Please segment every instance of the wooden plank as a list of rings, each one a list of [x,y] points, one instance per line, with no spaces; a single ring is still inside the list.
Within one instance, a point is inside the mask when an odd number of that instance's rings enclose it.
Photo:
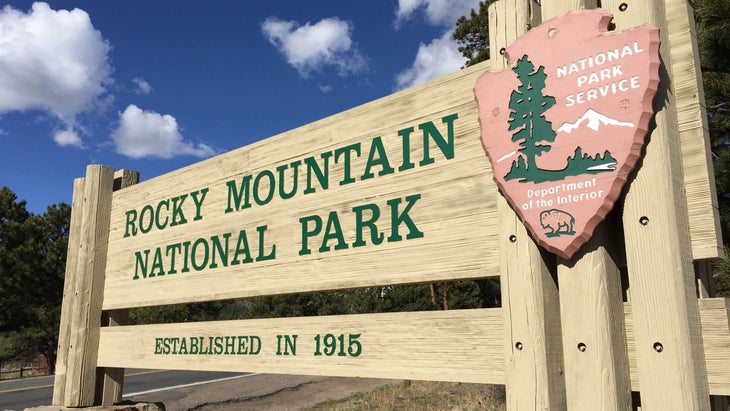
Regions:
[[[730,299],[716,298],[706,298],[698,301],[699,305],[703,345],[708,377],[709,391],[711,395],[720,396],[730,396]],[[627,332],[627,343],[631,373],[632,390],[637,391],[642,389],[639,373],[637,369],[637,361],[636,342],[633,331],[634,325],[631,304],[624,304]]]
[[[497,202],[499,226],[498,238],[500,250],[501,291],[505,322],[505,336],[507,403],[508,409],[560,409],[565,407],[565,390],[562,372],[562,354],[558,290],[551,271],[555,269],[555,256],[541,252],[505,199],[498,194]],[[507,62],[499,52],[523,34],[535,21],[534,16],[539,13],[534,2],[509,0],[493,3],[489,8],[490,41],[492,68],[496,70],[506,67]]]
[[[54,380],[54,386],[52,404],[56,406],[62,406],[64,402],[67,373],[67,364],[69,351],[71,328],[71,317],[72,307],[76,302],[74,287],[76,282],[77,268],[79,264],[79,257],[81,225],[84,203],[83,199],[85,178],[76,178],[74,184],[68,243],[63,295],[59,331],[57,357]]]
[[[113,179],[113,168],[97,165],[89,165],[85,179],[81,221],[77,271],[74,287],[76,301],[71,310],[69,349],[68,357],[66,362],[67,370],[64,399],[64,406],[71,407],[91,406],[94,402],[96,374],[96,364],[101,313],[102,294],[106,261]]]
[[[637,343],[637,364],[641,386],[641,409],[709,409],[707,376],[702,345],[692,263],[692,254],[680,149],[677,143],[679,134],[674,93],[668,87],[667,71],[661,70],[662,79],[656,99],[656,126],[649,138],[643,162],[625,196],[623,220],[629,279],[634,318],[633,330]],[[665,1],[626,2],[609,0],[602,2],[602,6],[613,13],[617,31],[647,23],[659,27],[662,38],[661,57],[668,71],[673,59],[668,50]]]
[[[693,260],[720,258],[723,254],[723,246],[719,215],[719,209],[715,183],[706,109],[704,105],[704,94],[693,11],[689,2],[685,0],[666,0],[667,32],[672,62],[670,70],[672,87],[676,98],[677,115],[686,193]]]
[[[396,378],[502,384],[507,380],[505,367],[510,361],[504,354],[504,315],[501,308],[469,310],[269,319],[110,327],[101,328],[99,366],[206,370],[211,371],[262,372],[383,378]],[[711,394],[716,395],[730,395],[730,299],[704,299],[699,301]],[[261,351],[255,355],[170,355],[155,354],[155,338],[239,336],[255,335],[261,338]],[[333,355],[314,356],[314,334],[361,334],[362,354],[357,357]],[[628,336],[626,344],[630,357],[632,390],[640,390],[637,368],[631,304],[625,303],[624,308]],[[277,335],[297,335],[297,355],[283,355],[286,339],[282,336],[281,355],[276,355]]]
[[[102,368],[96,372],[100,374],[101,383],[96,387],[97,391],[96,396],[99,400],[94,402],[100,403],[103,406],[108,406],[122,401],[124,381],[124,368]],[[116,191],[133,185],[139,183],[139,173],[131,170],[119,170],[114,173],[113,191]],[[129,310],[123,309],[118,310],[103,312],[102,322],[102,326],[118,326],[128,324]]]
[[[114,193],[104,310],[163,304],[378,285],[498,276],[496,201],[488,164],[479,139],[477,112],[472,90],[478,76],[489,67],[486,62],[249,146],[219,156]],[[269,202],[262,206],[269,194],[269,178],[279,181],[280,170],[284,177],[284,193],[291,191],[294,183],[292,163],[298,164],[297,193],[285,201],[275,186]],[[307,186],[308,161],[322,167],[328,157],[328,189],[322,189],[314,167],[310,177],[313,193],[303,194]],[[243,181],[249,181],[252,193],[249,207],[235,212],[235,197]],[[128,211],[144,222],[135,235],[126,232]],[[138,267],[136,253],[147,259],[147,271],[156,275],[134,279]],[[230,264],[225,267],[211,237],[224,244],[226,235],[231,237],[225,251]],[[303,232],[315,231],[314,215],[322,219],[317,234],[303,242]],[[252,263],[243,252],[234,257],[236,249],[245,250],[242,238],[248,242]],[[424,130],[428,130],[428,156],[424,151]],[[341,184],[349,170],[354,183]],[[359,242],[356,210],[362,216]],[[453,157],[448,144],[453,126]],[[200,203],[200,219],[196,220],[196,198]],[[171,254],[177,258],[174,275]],[[379,219],[374,222],[373,209],[379,213]],[[359,143],[360,155],[351,150]],[[436,142],[440,134],[444,151]],[[350,156],[349,167],[345,167],[347,152]],[[361,179],[371,171],[372,178]],[[155,263],[158,248],[160,264]]]
[[[135,326],[106,327],[101,330],[99,360],[99,366],[255,372],[358,377],[378,376],[384,378],[502,383],[504,377],[501,309],[444,311],[246,320]],[[182,342],[178,342],[174,350],[170,338],[185,338],[185,354],[180,354]],[[191,348],[191,338],[203,338],[202,345],[196,341],[197,348]],[[213,353],[206,353],[212,347]]]
[[[561,307],[561,324],[563,328],[563,346],[565,362],[566,396],[569,409],[625,410],[631,408],[631,394],[622,300],[621,275],[616,265],[618,240],[604,223],[599,226],[591,239],[577,257],[570,260],[559,259],[558,271]]]
[[[598,7],[597,0],[543,0],[541,3],[542,17],[544,22],[573,10],[588,9],[593,9]]]
[[[616,235],[604,223],[597,228],[591,239],[578,254],[569,260],[558,258],[558,276],[566,391],[567,409],[625,410],[631,408],[630,382],[625,340],[621,277],[615,262],[618,251]],[[573,10],[597,7],[596,1],[586,0],[546,0],[541,3],[543,20],[548,20]]]

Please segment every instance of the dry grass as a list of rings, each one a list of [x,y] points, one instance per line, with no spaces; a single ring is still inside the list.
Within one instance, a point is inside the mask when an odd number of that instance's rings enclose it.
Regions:
[[[329,401],[308,409],[310,411],[326,411],[395,410],[407,410],[430,411],[442,410],[453,411],[490,411],[505,410],[505,394],[503,386],[497,386],[477,384],[419,381],[407,381],[400,384],[386,386],[371,392],[356,395],[340,401]]]

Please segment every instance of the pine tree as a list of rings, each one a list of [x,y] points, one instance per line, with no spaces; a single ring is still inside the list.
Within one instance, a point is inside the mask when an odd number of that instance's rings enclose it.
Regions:
[[[555,141],[556,133],[552,128],[552,123],[545,118],[544,113],[555,104],[555,97],[542,95],[542,91],[545,86],[546,75],[541,65],[536,71],[534,65],[525,54],[513,69],[521,83],[511,94],[509,104],[511,110],[509,122],[509,131],[515,131],[512,136],[512,141],[519,143],[518,151],[526,158],[527,174],[528,180],[535,180],[540,173],[535,158],[550,150],[551,146],[544,142],[550,143]]]
[[[456,27],[453,36],[458,45],[458,50],[467,60],[465,66],[470,66],[489,59],[490,58],[488,24],[488,6],[497,0],[488,0],[480,2],[478,12],[472,9],[469,17],[463,16],[456,21]]]

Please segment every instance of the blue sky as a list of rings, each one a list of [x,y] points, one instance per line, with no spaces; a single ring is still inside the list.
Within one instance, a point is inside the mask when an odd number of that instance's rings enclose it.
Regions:
[[[51,203],[71,202],[73,179],[84,176],[87,163],[137,170],[145,180],[317,120],[459,69],[464,62],[451,38],[455,20],[478,6],[478,0],[404,0],[210,1],[88,0],[39,2],[19,1],[4,2],[0,14],[0,186],[9,186],[33,213],[42,213]]]

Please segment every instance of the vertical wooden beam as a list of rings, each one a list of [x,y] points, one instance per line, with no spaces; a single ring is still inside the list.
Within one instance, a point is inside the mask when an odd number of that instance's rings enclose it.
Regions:
[[[85,178],[76,178],[74,184],[72,206],[65,273],[64,286],[59,332],[57,356],[55,371],[52,404],[56,406],[63,406],[64,402],[67,372],[67,366],[70,340],[71,314],[71,306],[75,300],[74,295],[74,285],[76,280],[80,243],[80,232],[84,201],[83,202]]]
[[[655,100],[656,126],[648,138],[645,156],[625,197],[623,217],[627,260],[633,315],[642,410],[667,409],[700,410],[709,409],[708,383],[700,329],[685,190],[674,89],[670,79],[672,57],[668,48],[665,0],[603,0],[602,6],[612,12],[617,29],[622,30],[648,23],[659,27],[661,35],[661,82]]]
[[[631,389],[622,298],[621,275],[616,263],[617,241],[611,241],[612,235],[611,229],[605,223],[599,226],[591,239],[572,260],[559,260],[558,270],[561,306],[561,324],[563,328],[563,345],[565,364],[566,393],[568,409],[624,410],[631,408]]]
[[[124,368],[105,368],[98,370],[101,374],[100,379],[100,386],[97,386],[96,402],[104,406],[110,406],[121,401],[123,396],[124,374]],[[139,172],[128,170],[120,170],[115,173],[113,191],[119,190],[138,183],[139,181]],[[129,310],[125,310],[104,311],[102,319],[102,326],[115,326],[124,325],[128,324]]]
[[[507,408],[512,410],[535,409],[565,410],[565,390],[562,368],[563,361],[560,328],[559,300],[556,282],[554,278],[555,260],[553,255],[541,252],[504,198],[497,193],[498,213],[500,221],[500,273],[503,308],[505,319],[505,337]],[[502,0],[489,6],[489,30],[492,67],[497,70],[506,66],[506,61],[499,51],[511,44],[539,19],[539,9],[533,0]]]
[[[597,7],[598,0],[543,0],[541,3],[543,22],[573,10],[588,9],[592,9]]]
[[[567,405],[569,409],[623,410],[631,408],[631,394],[628,357],[625,342],[623,303],[620,272],[615,261],[618,250],[616,236],[604,221],[596,230],[591,239],[576,256],[569,260],[558,259],[558,273],[561,308],[561,319]],[[595,8],[596,0],[542,0],[542,17],[546,21],[573,10]]]
[[[91,164],[87,169],[85,180],[79,242],[77,271],[74,286],[74,302],[71,306],[69,349],[67,361],[67,373],[63,401],[65,407],[84,407],[94,405],[97,355],[107,251],[114,168]]]
[[[723,256],[723,246],[719,215],[719,208],[715,183],[707,117],[693,10],[687,0],[666,0],[667,36],[672,63],[670,67],[671,82],[676,102],[678,126],[688,210],[693,260],[714,259]]]

